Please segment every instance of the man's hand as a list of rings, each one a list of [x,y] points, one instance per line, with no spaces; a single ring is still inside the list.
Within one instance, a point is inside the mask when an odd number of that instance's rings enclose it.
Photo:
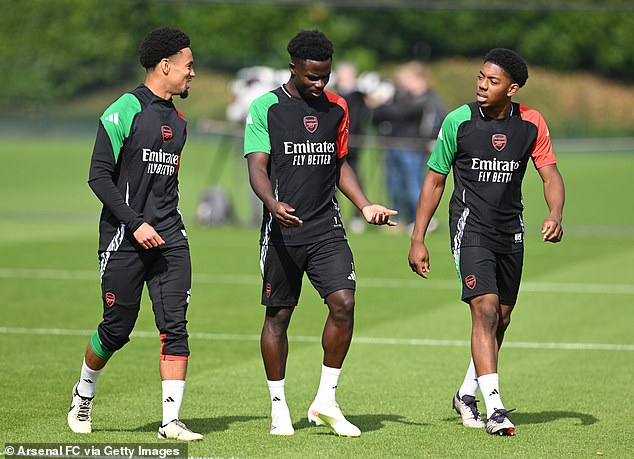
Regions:
[[[145,222],[132,234],[136,240],[144,249],[148,249],[157,247],[164,244],[165,242],[155,230],[152,226]]]
[[[416,242],[412,241],[410,249],[408,259],[409,265],[413,272],[426,279],[428,278],[427,274],[429,271],[430,264],[429,263],[429,254],[425,245],[423,242]]]
[[[288,228],[295,227],[299,227],[303,225],[303,220],[292,214],[296,210],[289,205],[283,202],[276,201],[269,209],[275,219],[279,222],[281,226]]]
[[[543,236],[543,242],[551,242],[555,243],[560,242],[563,236],[563,230],[561,222],[551,217],[547,217],[543,223],[541,232]]]
[[[396,226],[398,223],[393,221],[388,217],[397,215],[399,213],[395,210],[388,209],[382,205],[374,204],[370,204],[365,206],[361,210],[363,215],[367,222],[371,224],[380,225]]]

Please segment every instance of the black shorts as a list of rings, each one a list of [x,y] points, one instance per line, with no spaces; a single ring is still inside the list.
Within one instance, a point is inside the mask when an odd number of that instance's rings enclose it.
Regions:
[[[470,299],[476,296],[487,294],[494,294],[498,295],[500,303],[511,306],[515,305],[517,299],[522,272],[523,262],[523,251],[517,253],[507,254],[496,253],[484,247],[461,247],[454,255],[456,266],[461,282],[462,292],[461,299],[468,304]]]
[[[302,286],[302,282],[304,271],[321,297],[325,299],[328,295],[336,291],[346,289],[356,290],[356,277],[352,252],[346,239],[335,239],[299,246],[271,245],[261,245],[261,251],[260,264],[263,278],[262,295],[262,304],[269,307],[295,307],[298,303]]]
[[[186,359],[189,355],[186,313],[190,299],[191,287],[191,265],[189,249],[186,245],[164,249],[160,248],[133,252],[104,252],[100,254],[102,295],[104,312],[103,319],[98,328],[99,336],[106,350],[116,351],[129,341],[129,336],[137,319],[140,307],[143,285],[147,284],[150,298],[152,302],[156,326],[160,333],[161,345],[161,359],[168,360]]]

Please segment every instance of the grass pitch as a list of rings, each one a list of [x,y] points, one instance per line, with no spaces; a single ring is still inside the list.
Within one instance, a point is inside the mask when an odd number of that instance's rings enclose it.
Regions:
[[[194,215],[198,197],[210,178],[229,189],[243,221],[249,212],[243,161],[230,148],[202,139],[191,139],[186,149],[181,172],[182,209],[189,229],[194,271],[192,301],[189,314],[192,352],[182,418],[194,430],[205,434],[204,441],[189,445],[189,457],[288,458],[311,457],[633,457],[634,417],[632,394],[634,367],[633,311],[634,221],[631,210],[633,154],[559,154],[559,163],[567,188],[563,243],[556,245],[540,243],[539,226],[546,212],[538,175],[530,166],[525,181],[527,239],[524,276],[518,304],[500,359],[501,389],[507,408],[518,408],[512,416],[518,430],[515,438],[498,438],[462,427],[449,402],[462,380],[469,358],[470,319],[467,308],[458,300],[458,285],[450,252],[446,221],[447,190],[438,214],[444,225],[428,239],[433,264],[429,281],[417,278],[406,265],[410,237],[374,229],[349,236],[356,263],[358,282],[355,336],[338,389],[338,399],[346,415],[364,431],[360,439],[337,438],[324,428],[310,427],[304,415],[317,390],[322,354],[319,338],[327,310],[308,282],[290,328],[291,341],[287,375],[287,397],[296,430],[294,437],[281,438],[268,435],[269,400],[257,341],[264,313],[259,303],[258,229],[242,227],[203,228],[196,225]],[[158,363],[159,344],[147,295],[131,342],[113,357],[100,379],[94,410],[94,434],[79,437],[68,430],[65,420],[72,386],[77,379],[88,336],[93,333],[101,314],[96,250],[99,203],[85,184],[93,138],[38,138],[30,140],[4,139],[0,177],[0,300],[3,308],[0,323],[0,442],[89,443],[154,443],[161,414]],[[382,197],[377,154],[369,153],[364,159],[364,177],[370,198]]]

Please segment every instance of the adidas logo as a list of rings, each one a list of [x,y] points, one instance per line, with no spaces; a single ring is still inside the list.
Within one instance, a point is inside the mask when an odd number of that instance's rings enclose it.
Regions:
[[[246,118],[246,124],[254,124],[253,121],[253,119],[251,113],[249,113]]]
[[[164,403],[172,402],[176,401],[170,396],[168,396],[164,401]]]
[[[282,400],[276,396],[276,398],[275,396],[272,400],[273,402],[280,401]]]
[[[499,393],[497,389],[495,389],[489,394],[490,396],[495,395],[499,395]]]
[[[348,280],[355,281],[356,281],[356,275],[354,271],[353,270],[349,276],[348,275]]]
[[[109,121],[117,125],[119,124],[119,116],[118,112],[113,113],[105,117],[105,121]]]
[[[89,384],[94,384],[94,383],[91,379],[87,378],[84,378],[83,381]]]

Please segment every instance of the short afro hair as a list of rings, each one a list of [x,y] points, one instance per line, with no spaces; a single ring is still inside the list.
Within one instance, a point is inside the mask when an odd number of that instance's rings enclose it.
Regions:
[[[190,45],[190,39],[184,32],[173,28],[165,27],[156,29],[148,33],[144,38],[139,47],[138,52],[139,61],[144,68],[149,69],[153,68],[163,59],[172,56]]]
[[[528,79],[528,70],[526,62],[519,54],[512,50],[504,48],[493,48],[484,56],[484,62],[490,62],[497,65],[506,71],[506,73],[510,76],[514,83],[516,83],[522,88]]]
[[[303,60],[326,61],[331,59],[334,52],[334,48],[332,42],[328,39],[324,33],[318,30],[302,30],[293,37],[288,44],[287,49],[292,60]]]

